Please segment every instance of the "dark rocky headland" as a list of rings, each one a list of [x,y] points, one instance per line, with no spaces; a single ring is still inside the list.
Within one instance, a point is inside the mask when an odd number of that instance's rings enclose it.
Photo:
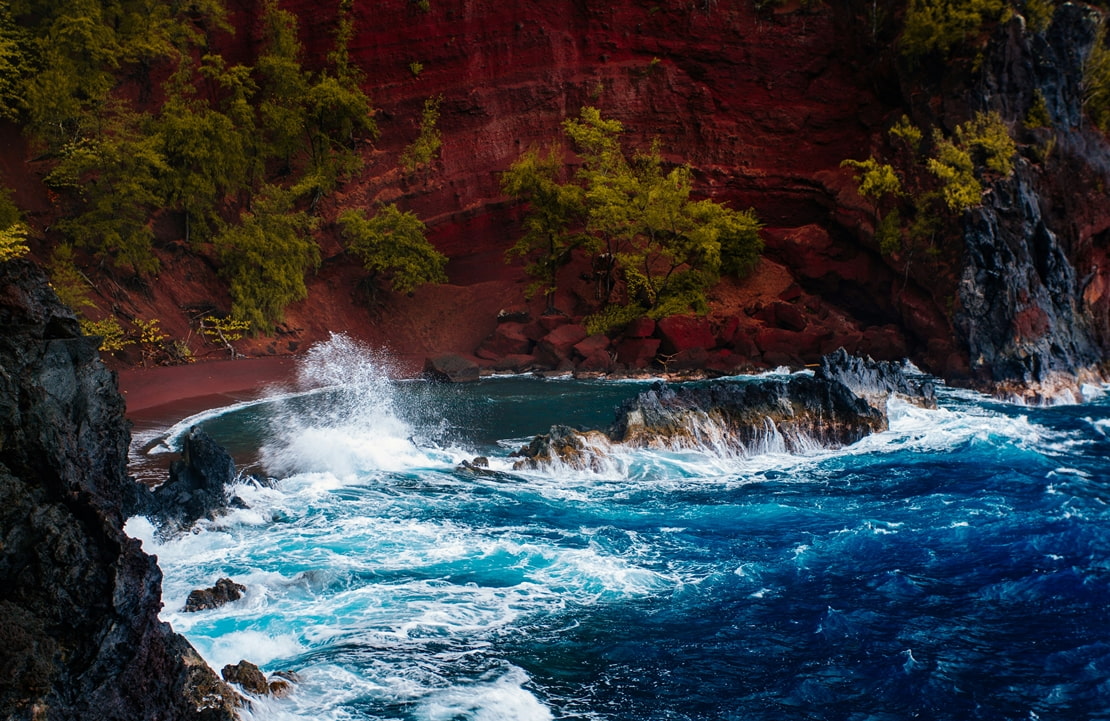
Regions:
[[[82,336],[72,312],[59,303],[40,270],[27,261],[0,263],[0,422],[0,707],[8,719],[156,721],[233,719],[237,695],[219,679],[184,638],[159,619],[162,577],[155,558],[143,552],[138,541],[127,537],[121,527],[146,491],[128,476],[126,467],[129,431],[115,377],[100,360],[95,339]]]

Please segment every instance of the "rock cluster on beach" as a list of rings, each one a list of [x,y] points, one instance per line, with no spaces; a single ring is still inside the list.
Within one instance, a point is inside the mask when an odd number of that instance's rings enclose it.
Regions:
[[[125,519],[137,506],[142,488],[126,474],[129,431],[115,379],[98,358],[96,339],[82,336],[73,313],[60,304],[39,268],[19,260],[0,264],[0,450],[0,669],[0,706],[8,719],[78,719],[134,721],[221,720],[234,718],[238,696],[204,662],[188,642],[157,617],[161,607],[161,574],[155,560],[121,530]]]

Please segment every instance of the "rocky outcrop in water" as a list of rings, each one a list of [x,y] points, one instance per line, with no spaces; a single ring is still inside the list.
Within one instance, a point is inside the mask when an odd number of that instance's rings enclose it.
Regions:
[[[598,431],[583,432],[557,425],[512,455],[521,458],[516,468],[535,468],[558,462],[579,470],[598,470],[605,466],[607,448],[612,444],[664,449],[707,448],[748,455],[769,451],[799,452],[818,447],[838,447],[854,443],[867,435],[887,429],[886,399],[895,394],[921,406],[936,406],[932,383],[908,377],[898,365],[851,357],[842,350],[825,357],[815,374],[711,382],[674,387],[661,382],[618,407],[615,422],[605,435]]]
[[[143,513],[161,526],[164,532],[187,529],[200,519],[213,517],[229,507],[227,487],[236,480],[237,474],[233,460],[224,448],[217,443],[199,426],[193,426],[182,441],[181,458],[171,465],[168,480],[156,488],[146,501]]]
[[[210,670],[189,643],[158,618],[161,602],[161,575],[155,560],[121,530],[125,517],[138,508],[141,488],[125,473],[129,434],[115,380],[99,359],[96,340],[82,336],[73,314],[59,303],[42,273],[29,262],[11,261],[0,265],[0,423],[0,706],[8,719],[157,721],[233,719],[237,695]]]
[[[212,587],[194,590],[187,596],[184,612],[196,612],[204,610],[213,609],[242,598],[242,593],[246,591],[246,587],[233,581],[229,578],[219,578]]]

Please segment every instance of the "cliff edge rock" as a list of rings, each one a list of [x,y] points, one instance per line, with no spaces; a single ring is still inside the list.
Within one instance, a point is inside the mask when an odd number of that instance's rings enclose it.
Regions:
[[[126,473],[129,432],[115,379],[98,358],[96,339],[82,336],[72,313],[60,304],[41,272],[31,263],[18,260],[0,264],[0,422],[0,707],[9,719],[168,721],[195,719],[214,721],[234,718],[235,694],[213,673],[186,640],[157,618],[161,605],[161,574],[155,560],[121,530],[126,516],[136,508],[141,488]]]

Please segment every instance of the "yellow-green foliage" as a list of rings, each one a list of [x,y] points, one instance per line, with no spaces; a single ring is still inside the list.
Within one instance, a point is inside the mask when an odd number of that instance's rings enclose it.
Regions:
[[[426,227],[413,212],[401,212],[394,203],[380,208],[370,219],[362,211],[351,209],[344,211],[338,218],[341,234],[351,251],[360,258],[373,279],[380,277],[388,278],[394,292],[407,293],[426,283],[442,283],[447,281],[445,270],[447,258],[436,250],[426,239]]]
[[[1016,153],[1016,146],[1000,116],[996,112],[986,113],[979,112],[972,120],[957,127],[953,139],[944,138],[938,130],[934,132],[935,155],[927,160],[927,167],[942,183],[941,193],[945,204],[950,210],[959,212],[978,205],[981,201],[982,187],[975,173],[977,164],[1006,177],[1013,172],[1013,158]]]
[[[1024,121],[1024,125],[1028,128],[1035,128],[1050,127],[1052,124],[1051,116],[1048,110],[1045,97],[1039,88],[1034,91],[1030,107],[1027,112]]]
[[[899,44],[900,52],[907,57],[920,57],[934,52],[943,57],[948,56],[951,50],[978,34],[986,23],[1002,19],[1010,10],[1007,0],[910,0],[906,10],[903,31]]]
[[[442,96],[426,99],[423,108],[419,133],[417,137],[404,151],[401,157],[401,165],[411,173],[432,163],[438,156],[442,143],[441,133],[436,126],[440,115],[439,108]]]
[[[169,337],[161,329],[159,319],[152,319],[148,320],[137,318],[132,321],[137,333],[137,342],[140,347],[144,366],[151,360],[158,360],[160,356],[164,356],[167,352],[166,342]]]
[[[317,222],[306,213],[294,209],[292,192],[268,185],[255,201],[254,211],[241,213],[238,225],[228,227],[214,239],[223,265],[222,272],[227,279],[233,301],[232,315],[247,322],[256,330],[267,331],[283,319],[286,306],[306,297],[305,272],[319,264],[319,248],[310,235]]]
[[[1090,50],[1084,65],[1083,86],[1083,99],[1088,113],[1096,126],[1104,132],[1110,131],[1110,50],[1106,45],[1106,31],[1101,27],[1096,40]]]
[[[11,199],[11,191],[7,188],[0,187],[0,262],[4,262],[24,255],[30,251],[25,240],[28,230],[26,226],[21,220],[21,215],[17,207]]]
[[[946,205],[950,210],[959,212],[978,205],[981,201],[982,188],[974,173],[974,164],[968,151],[940,135],[938,130],[935,138],[936,156],[927,159],[927,167],[942,183],[942,196]]]
[[[842,161],[841,166],[853,168],[857,171],[855,175],[859,194],[864,197],[872,199],[876,203],[885,196],[896,196],[902,193],[901,182],[892,165],[879,163],[873,156],[864,161],[858,161],[850,159]]]
[[[921,129],[914,125],[910,120],[907,115],[903,114],[899,120],[891,128],[889,132],[892,138],[896,138],[902,142],[908,147],[912,154],[919,152],[923,136]]]
[[[18,222],[0,230],[0,262],[5,262],[26,255],[29,251],[26,241],[27,229],[23,223]]]
[[[578,118],[565,119],[563,127],[578,152],[582,165],[571,182],[557,181],[563,160],[556,149],[545,158],[534,151],[527,152],[507,173],[503,183],[506,192],[529,203],[525,236],[513,252],[536,257],[531,271],[552,288],[558,268],[564,264],[572,248],[580,247],[593,255],[598,299],[609,304],[617,280],[624,280],[624,297],[616,299],[623,305],[640,307],[637,313],[705,311],[705,291],[723,272],[745,274],[755,267],[762,249],[758,221],[752,211],[735,211],[710,200],[692,201],[692,172],[686,165],[665,169],[658,145],[628,158],[620,144],[621,122],[603,118],[597,108],[583,107]]]
[[[97,321],[85,319],[79,320],[82,333],[87,336],[101,337],[99,349],[108,353],[122,350],[133,342],[126,337],[124,330],[116,318],[108,317]]]
[[[1023,12],[1028,27],[1035,33],[1040,33],[1047,29],[1052,19],[1055,8],[1054,3],[1050,0],[1025,0]]]
[[[60,244],[53,250],[48,266],[51,284],[60,300],[76,313],[81,313],[83,308],[96,308],[91,298],[89,284],[74,263],[72,246],[67,244]]]
[[[960,146],[971,152],[975,160],[984,164],[988,168],[1004,176],[1009,176],[1013,170],[1013,158],[1016,153],[1016,145],[1010,136],[1008,128],[998,113],[993,111],[988,113],[980,112],[971,120],[957,127],[955,135]]]

